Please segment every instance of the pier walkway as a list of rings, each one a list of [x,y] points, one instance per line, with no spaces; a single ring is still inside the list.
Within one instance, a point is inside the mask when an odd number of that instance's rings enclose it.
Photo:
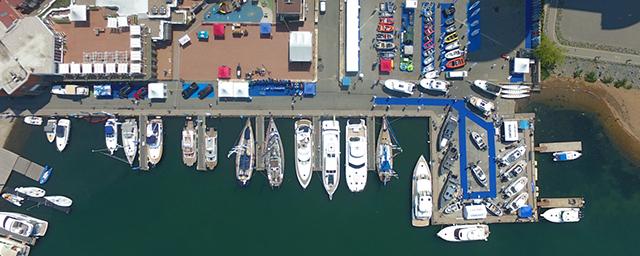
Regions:
[[[573,197],[571,198],[540,198],[537,203],[537,206],[541,208],[557,208],[561,207],[576,208],[580,208],[584,207],[585,201],[585,199],[581,197]]]
[[[323,171],[322,152],[321,142],[322,144],[321,135],[321,125],[320,116],[313,116],[312,118],[313,132],[314,139],[313,143],[314,149],[315,147],[314,158],[315,162],[313,167],[313,171]]]
[[[265,125],[265,120],[264,116],[261,115],[256,117],[255,121],[256,143],[256,160],[255,158],[256,164],[256,169],[257,171],[261,171],[265,170],[263,155],[264,157],[264,142],[265,130],[264,123]]]
[[[540,146],[535,148],[535,150],[541,153],[550,153],[564,151],[582,151],[582,143],[579,141],[576,142],[559,142],[545,143],[541,143],[538,145]]]
[[[146,129],[148,122],[148,117],[145,115],[140,115],[139,118],[139,144],[139,163],[140,169],[145,171],[149,170],[148,155],[146,140]]]
[[[197,127],[197,163],[196,170],[201,171],[205,171],[206,169],[205,158],[205,150],[206,145],[205,141],[206,123],[206,117],[200,114],[197,118],[197,123],[196,121]]]
[[[376,121],[375,117],[368,116],[366,120],[367,130],[367,139],[368,147],[367,151],[368,153],[367,162],[368,170],[371,171],[375,171],[376,169],[375,163],[376,151],[376,132],[375,134]]]
[[[43,167],[38,164],[24,158],[4,148],[0,148],[0,159],[2,159],[0,162],[0,192],[4,187],[4,186],[8,180],[11,173],[13,171],[17,172],[35,181],[38,181],[44,167]]]

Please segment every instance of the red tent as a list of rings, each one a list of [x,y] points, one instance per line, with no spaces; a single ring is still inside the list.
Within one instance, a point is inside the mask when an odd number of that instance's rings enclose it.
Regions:
[[[231,68],[230,68],[227,66],[219,66],[218,69],[218,78],[221,79],[230,79],[231,75]]]
[[[392,71],[393,67],[393,60],[391,59],[387,59],[381,58],[379,64],[379,71],[388,73]]]
[[[217,23],[213,25],[213,33],[215,37],[224,37],[225,33],[225,25],[220,23]]]

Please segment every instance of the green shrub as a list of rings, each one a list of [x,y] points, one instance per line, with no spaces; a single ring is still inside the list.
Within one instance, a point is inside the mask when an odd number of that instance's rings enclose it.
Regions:
[[[585,75],[585,76],[584,80],[588,82],[593,83],[597,81],[598,79],[596,73],[593,71],[590,72]]]
[[[627,81],[626,77],[625,79],[618,80],[614,82],[614,87],[617,88],[625,87],[626,86],[628,81]]]
[[[580,78],[582,76],[583,70],[581,69],[576,69],[573,74],[573,78]]]
[[[601,80],[603,83],[608,84],[612,83],[614,80],[614,78],[610,76],[607,76],[602,79]]]

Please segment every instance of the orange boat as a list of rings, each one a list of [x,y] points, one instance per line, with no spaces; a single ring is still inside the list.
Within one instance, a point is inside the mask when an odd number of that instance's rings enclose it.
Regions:
[[[451,69],[455,69],[463,67],[465,65],[465,61],[463,57],[457,57],[459,58],[452,59],[448,61],[445,65],[446,68]]]
[[[394,19],[391,17],[383,17],[379,19],[379,24],[389,25],[393,25],[394,23]]]
[[[385,33],[393,32],[394,30],[394,26],[390,25],[380,24],[378,24],[377,31],[380,32],[387,32]]]

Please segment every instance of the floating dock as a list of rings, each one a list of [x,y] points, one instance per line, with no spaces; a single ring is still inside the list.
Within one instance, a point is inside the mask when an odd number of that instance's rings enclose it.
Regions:
[[[315,171],[319,171],[319,172],[323,170],[322,154],[321,139],[321,123],[320,116],[313,116],[312,119],[314,143],[313,146],[314,146],[316,151],[314,153],[314,162],[312,170]]]
[[[196,170],[201,171],[205,171],[206,169],[205,158],[205,150],[206,145],[205,141],[206,125],[206,117],[202,115],[199,115],[196,122],[197,126],[197,163]]]
[[[4,184],[7,182],[12,171],[17,172],[35,181],[39,180],[41,173],[44,167],[40,165],[22,157],[4,148],[0,148],[0,159],[3,159],[0,162],[0,192],[4,188]]]
[[[375,117],[368,116],[366,120],[367,130],[367,142],[368,146],[367,153],[368,151],[367,162],[368,170],[371,171],[375,171],[376,169],[375,163],[376,149],[376,136],[377,134],[375,133],[376,121]]]
[[[535,150],[541,153],[550,153],[564,151],[582,151],[582,143],[579,141],[575,142],[560,142],[544,143],[540,143],[538,147],[535,148]]]
[[[265,126],[264,128],[265,121],[264,116],[257,116],[255,120],[256,150],[255,152],[256,156],[256,169],[257,171],[261,171],[265,170],[264,162],[263,160],[264,150],[264,146]]]
[[[148,155],[146,140],[146,129],[148,122],[148,117],[145,115],[141,115],[140,114],[138,124],[139,122],[139,141],[140,141],[138,149],[139,151],[139,165],[141,170],[147,171],[149,170]]]
[[[584,207],[585,201],[586,200],[582,197],[572,197],[568,198],[540,198],[537,203],[538,207],[543,208],[558,208],[562,207],[569,208],[580,208]]]

